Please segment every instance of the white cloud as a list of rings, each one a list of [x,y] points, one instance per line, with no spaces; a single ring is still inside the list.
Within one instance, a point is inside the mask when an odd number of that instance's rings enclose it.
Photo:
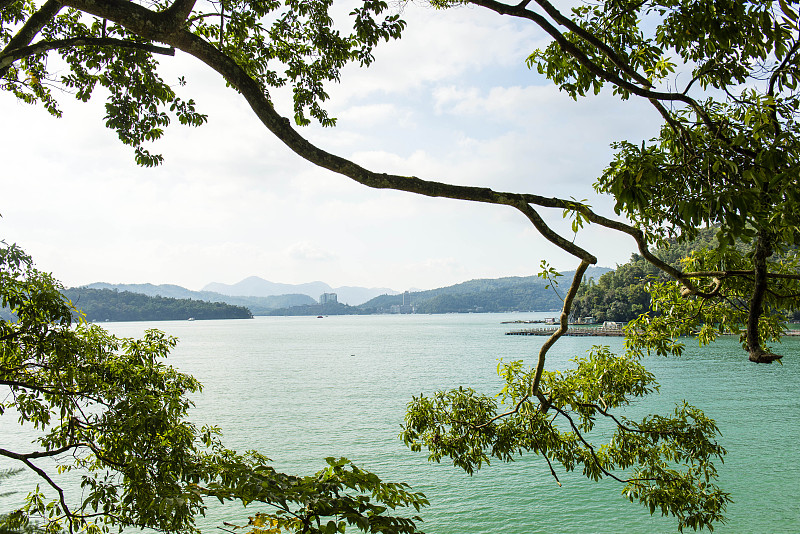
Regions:
[[[307,241],[302,241],[292,244],[286,251],[289,257],[294,260],[318,262],[331,260],[336,258],[336,254],[333,253]]]
[[[419,88],[426,84],[469,74],[490,67],[506,67],[522,65],[525,59],[533,50],[546,44],[549,39],[532,25],[497,17],[485,10],[470,7],[454,8],[442,11],[410,3],[401,17],[409,23],[401,39],[381,46],[375,52],[377,61],[367,69],[346,68],[342,76],[343,84],[330,90],[334,99],[349,98],[362,98],[372,93],[396,94]]]

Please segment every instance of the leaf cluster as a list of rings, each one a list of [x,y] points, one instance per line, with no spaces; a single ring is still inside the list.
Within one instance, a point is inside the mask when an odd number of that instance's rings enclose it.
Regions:
[[[558,479],[553,463],[561,464],[567,472],[579,469],[591,480],[610,478],[622,484],[625,498],[641,502],[653,513],[657,510],[678,520],[678,528],[709,528],[722,519],[729,496],[715,485],[716,473],[714,462],[722,459],[726,451],[716,442],[717,426],[697,408],[685,404],[677,406],[671,415],[651,415],[637,422],[614,412],[659,388],[653,377],[632,355],[616,356],[605,347],[594,347],[587,357],[574,359],[575,368],[567,371],[544,371],[539,392],[531,391],[535,369],[526,370],[521,361],[499,362],[498,373],[505,383],[496,397],[489,397],[467,388],[436,392],[432,397],[421,395],[409,403],[401,438],[415,452],[426,447],[433,462],[447,457],[470,475],[493,459],[507,462],[524,453],[534,453],[545,460],[553,476]],[[606,440],[601,445],[595,444],[594,439]]]

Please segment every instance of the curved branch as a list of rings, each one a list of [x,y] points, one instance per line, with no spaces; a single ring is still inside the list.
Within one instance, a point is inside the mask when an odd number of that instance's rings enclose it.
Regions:
[[[548,338],[540,349],[536,370],[529,394],[537,395],[541,378],[544,368],[545,358],[547,353],[552,346],[568,329],[568,320],[572,304],[579,288],[584,274],[590,263],[584,258],[576,270],[574,277],[563,303],[560,318],[560,324],[558,329]]]
[[[479,425],[469,425],[475,430],[484,428],[498,420],[517,413],[523,404],[532,396],[539,398],[545,410],[550,407],[550,403],[545,400],[539,391],[539,386],[544,369],[547,352],[568,329],[568,319],[574,299],[576,295],[584,274],[591,262],[584,259],[576,270],[574,277],[563,303],[560,318],[559,328],[548,338],[540,349],[535,373],[529,390],[520,399],[511,410],[497,415]]]
[[[556,22],[566,27],[570,31],[601,51],[616,67],[646,88],[653,88],[652,83],[620,58],[620,57],[612,48],[569,18],[565,16],[559,11],[547,0],[536,0],[536,3],[542,7]]]
[[[30,457],[2,449],[0,449],[0,455],[19,460],[43,479],[59,494],[59,500],[65,515],[71,520],[68,523],[70,533],[74,532],[73,531],[72,519],[74,516],[67,505],[63,489],[56,484],[55,483],[46,472],[31,462]]]
[[[794,44],[786,54],[780,65],[775,69],[770,78],[767,91],[767,95],[774,96],[775,86],[780,75],[791,61],[800,48],[800,40],[796,40]]]
[[[662,479],[650,478],[644,478],[622,479],[612,473],[605,468],[598,457],[594,448],[584,437],[580,430],[567,412],[555,406],[553,407],[557,412],[568,420],[575,434],[588,450],[597,468],[607,476],[621,483],[630,483],[638,485],[640,482],[653,481],[659,481]]]
[[[689,272],[683,273],[683,276],[688,278],[701,277],[719,277],[723,278],[732,277],[751,277],[755,274],[755,270],[727,270],[725,271],[705,271]],[[800,274],[775,273],[767,272],[763,274],[767,278],[794,280],[800,280]]]
[[[721,124],[715,122],[699,102],[683,93],[654,91],[649,82],[643,87],[627,81],[615,73],[600,66],[587,56],[582,50],[569,40],[545,18],[539,14],[519,6],[511,6],[492,0],[468,0],[470,3],[481,6],[501,14],[529,20],[535,23],[553,38],[565,52],[570,55],[592,74],[631,93],[648,99],[672,128],[682,132],[682,127],[672,118],[661,102],[681,102],[689,106],[713,135],[729,144],[731,149],[738,153],[751,157],[756,156],[753,151],[731,144],[721,130]],[[609,48],[604,46],[602,50],[616,66],[623,61]],[[625,74],[631,75],[632,68],[624,69]],[[597,46],[595,37],[589,43],[593,46]],[[591,35],[582,30],[580,37],[584,38],[583,34]],[[563,18],[561,14],[553,8],[553,11]],[[538,4],[542,5],[543,0],[537,0]]]
[[[162,47],[151,44],[112,38],[77,37],[73,38],[51,41],[41,41],[32,45],[14,49],[0,54],[0,70],[7,68],[14,62],[25,57],[53,50],[83,46],[111,47],[143,50],[152,53],[175,56],[175,49],[171,47]]]
[[[429,196],[511,206],[521,210],[545,237],[564,250],[580,258],[582,265],[595,262],[594,257],[549,229],[534,210],[525,204],[579,211],[589,221],[630,235],[637,243],[640,252],[645,259],[683,284],[691,294],[709,298],[714,295],[698,290],[684,273],[654,256],[648,249],[644,234],[640,229],[596,214],[587,206],[573,201],[530,194],[498,192],[488,188],[456,185],[425,180],[412,176],[404,176],[373,172],[347,159],[330,153],[318,147],[299,134],[291,125],[289,119],[279,115],[266,95],[263,87],[232,59],[207,41],[185,29],[176,28],[163,19],[163,14],[153,12],[140,5],[120,0],[63,0],[65,4],[102,18],[106,18],[145,38],[162,42],[192,55],[223,76],[230,85],[242,94],[261,123],[290,149],[309,162],[347,177],[365,186],[378,189],[391,189]],[[592,73],[633,93],[655,101],[681,101],[692,107],[713,135],[724,138],[719,125],[714,123],[705,111],[693,98],[677,93],[664,93],[641,88],[598,66],[541,15],[520,7],[509,6],[492,0],[471,0],[471,2],[502,14],[529,19],[544,29],[570,54]]]
[[[27,459],[35,459],[56,456],[75,448],[86,445],[82,443],[76,443],[61,447],[61,448],[48,451],[37,451],[25,454],[21,453],[15,453],[15,452],[0,448],[0,456],[5,456],[5,457],[21,461],[25,461]]]
[[[481,6],[501,14],[529,20],[535,23],[553,38],[561,48],[575,58],[579,63],[593,74],[634,94],[650,99],[655,99],[661,101],[680,101],[696,109],[702,110],[694,99],[680,93],[665,93],[640,86],[623,79],[618,75],[598,65],[540,14],[526,9],[520,9],[516,6],[511,6],[492,0],[468,0],[473,4]]]

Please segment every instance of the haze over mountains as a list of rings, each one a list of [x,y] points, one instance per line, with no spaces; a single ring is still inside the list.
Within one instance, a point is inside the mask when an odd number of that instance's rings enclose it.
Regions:
[[[212,282],[203,287],[202,291],[212,292],[230,296],[267,297],[291,294],[300,294],[309,296],[317,300],[322,293],[336,293],[339,302],[353,306],[359,305],[377,296],[386,294],[393,295],[399,294],[398,291],[388,288],[368,288],[353,286],[332,287],[326,283],[318,281],[301,284],[288,284],[271,282],[256,276],[251,276],[235,284],[227,284]]]

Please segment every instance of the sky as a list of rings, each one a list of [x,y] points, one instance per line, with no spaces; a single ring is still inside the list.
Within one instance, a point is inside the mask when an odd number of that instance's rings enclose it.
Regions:
[[[326,282],[332,286],[384,287],[396,290],[436,288],[472,279],[536,275],[543,259],[559,270],[573,270],[579,262],[544,240],[521,214],[512,208],[422,197],[402,192],[373,190],[307,163],[275,139],[256,119],[244,100],[204,65],[179,52],[175,58],[162,58],[162,76],[170,82],[183,75],[188,83],[178,94],[193,98],[210,120],[199,129],[172,125],[150,151],[164,154],[165,164],[155,168],[136,167],[131,149],[122,145],[104,125],[102,97],[84,105],[67,94],[60,96],[64,117],[59,119],[0,93],[0,239],[18,244],[33,257],[39,269],[52,273],[68,287],[95,282],[177,284],[196,291],[211,282],[235,283],[251,275],[282,283]],[[345,68],[340,84],[329,87],[328,111],[339,120],[336,128],[306,127],[301,132],[323,149],[346,157],[372,170],[512,192],[584,199],[601,214],[614,217],[612,199],[595,194],[592,185],[611,159],[610,143],[623,139],[640,142],[657,134],[658,116],[642,101],[621,102],[607,91],[576,102],[524,64],[528,54],[548,41],[533,25],[512,21],[476,7],[440,11],[409,3],[401,15],[409,23],[402,40],[380,45],[371,68]],[[632,239],[591,225],[574,238],[598,257],[598,266],[611,267],[626,262],[635,248]],[[540,211],[552,227],[570,232],[560,210]],[[279,113],[291,117],[291,105],[282,93],[273,93]]]

